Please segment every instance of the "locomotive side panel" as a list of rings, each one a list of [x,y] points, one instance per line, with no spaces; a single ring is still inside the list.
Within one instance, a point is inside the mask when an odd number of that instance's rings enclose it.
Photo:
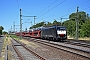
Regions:
[[[47,39],[51,39],[56,38],[56,29],[54,28],[46,28],[42,30],[41,33],[41,38]]]
[[[65,40],[67,37],[66,28],[63,26],[56,26],[52,27],[44,28],[41,33],[41,37],[45,39],[54,40]]]

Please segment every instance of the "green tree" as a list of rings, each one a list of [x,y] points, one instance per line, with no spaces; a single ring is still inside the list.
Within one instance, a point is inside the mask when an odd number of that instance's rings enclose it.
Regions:
[[[72,13],[69,17],[69,19],[71,19],[75,20],[78,15],[78,18],[79,24],[83,25],[81,24],[85,23],[85,21],[87,17],[87,16],[86,12],[82,11],[77,13]],[[77,14],[77,15],[76,16],[76,14]]]
[[[52,24],[52,25],[56,25],[60,26],[61,24],[61,23],[56,21],[55,19]]]
[[[64,22],[63,25],[64,26],[66,26],[67,31],[68,35],[73,36],[75,36],[75,21],[71,20],[68,20]]]
[[[2,34],[8,34],[8,32],[4,31],[3,30]]]
[[[0,35],[2,35],[2,30],[4,30],[4,29],[1,25],[0,28]]]
[[[89,20],[85,20],[87,21],[81,26],[80,35],[81,33],[80,37],[90,37],[90,18]]]
[[[88,36],[86,37],[90,36],[89,34],[90,30],[89,31],[90,27],[89,29],[90,25],[88,24],[90,24],[89,19],[90,21],[89,17],[90,19],[89,15],[86,14],[86,12],[82,11],[77,13],[71,13],[73,14],[69,15],[69,20],[66,21],[62,24],[65,26],[66,26],[68,33],[68,35],[73,36],[75,36],[76,31],[75,33],[76,29],[76,20],[75,22],[76,18],[76,14],[79,14],[77,15],[78,17],[78,23],[79,21],[78,26],[79,26],[78,31],[79,37],[84,37]]]
[[[36,23],[38,24],[31,26],[33,27],[29,27],[31,28],[29,29],[36,28],[40,27],[44,25],[44,22],[39,22],[41,23]]]
[[[53,23],[49,22],[45,25],[48,26],[52,26],[52,24]]]

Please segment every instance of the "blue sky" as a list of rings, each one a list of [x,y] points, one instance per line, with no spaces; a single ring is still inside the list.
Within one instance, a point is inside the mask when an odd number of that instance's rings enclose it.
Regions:
[[[12,32],[13,30],[13,23],[15,20],[15,25],[20,25],[20,7],[22,10],[22,15],[25,16],[37,16],[35,20],[35,23],[40,23],[38,22],[46,21],[53,22],[54,20],[54,19],[58,21],[59,23],[60,21],[60,17],[64,18],[68,18],[70,14],[76,12],[76,8],[77,6],[79,7],[79,11],[84,11],[88,13],[90,16],[90,0],[0,0],[0,26],[3,26],[4,27],[4,31],[8,31],[11,30],[11,25],[12,27]],[[22,21],[23,24],[22,27],[24,31],[26,27],[28,28],[32,25],[34,24],[34,18],[32,17],[22,17],[23,20]],[[15,30],[19,31],[20,30],[20,26],[16,26],[14,27],[18,29]],[[65,21],[65,19],[62,20]],[[32,23],[32,24],[30,23],[31,21]],[[29,23],[24,23],[27,22]]]

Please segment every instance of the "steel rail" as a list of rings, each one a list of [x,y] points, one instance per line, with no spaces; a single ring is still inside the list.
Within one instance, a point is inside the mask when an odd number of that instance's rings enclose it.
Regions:
[[[26,45],[14,39],[17,43],[21,44],[24,48],[33,54],[37,57],[42,60],[46,60],[45,59],[36,53],[31,50],[25,46]]]
[[[49,42],[44,41],[37,39],[39,40],[33,40],[35,39],[31,40],[28,41],[32,41],[37,42],[51,47],[52,47],[66,51],[71,53],[76,54],[80,56],[82,56],[86,58],[89,58],[90,60],[90,52],[88,52],[76,49],[71,47],[59,45],[54,43],[52,43],[48,41]],[[83,55],[85,52],[87,54]],[[81,54],[81,53],[82,53],[82,54]]]
[[[19,56],[20,60],[25,60],[16,47],[14,46],[14,44],[12,44],[12,45],[15,51],[17,54]],[[13,42],[12,42],[13,43]]]

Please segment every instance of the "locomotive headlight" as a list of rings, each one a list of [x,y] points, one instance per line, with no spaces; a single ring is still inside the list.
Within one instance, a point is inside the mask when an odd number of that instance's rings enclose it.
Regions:
[[[57,31],[57,34],[66,34],[66,31]]]

